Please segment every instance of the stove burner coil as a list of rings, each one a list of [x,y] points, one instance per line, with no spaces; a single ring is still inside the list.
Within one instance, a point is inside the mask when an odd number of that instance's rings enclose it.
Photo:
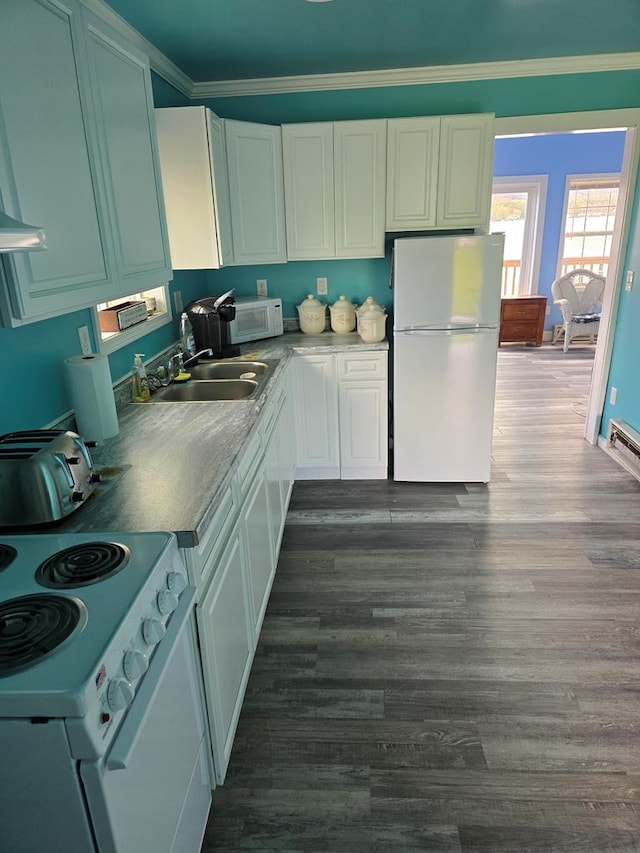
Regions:
[[[0,543],[0,571],[6,569],[13,561],[17,555],[16,549],[9,545]]]
[[[43,586],[55,589],[66,589],[82,587],[107,579],[123,569],[129,560],[131,551],[125,546],[120,544],[105,542],[89,542],[79,544],[55,553],[39,566],[35,575],[36,581]]]
[[[76,633],[83,629],[87,621],[86,607],[77,599],[65,596],[45,593],[19,597],[0,603],[0,677],[11,675],[38,663],[53,654]]]

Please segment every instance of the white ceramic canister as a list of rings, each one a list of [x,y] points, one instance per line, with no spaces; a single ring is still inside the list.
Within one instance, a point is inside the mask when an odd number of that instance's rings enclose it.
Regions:
[[[374,343],[384,340],[386,329],[386,315],[383,308],[369,296],[363,305],[357,310],[357,320],[358,332],[363,341],[370,343]]]
[[[356,313],[355,306],[342,294],[337,301],[329,307],[330,313],[331,327],[334,332],[341,333],[348,333],[354,331],[356,324]]]
[[[326,314],[326,305],[320,302],[310,293],[303,302],[296,307],[298,313],[300,330],[306,334],[317,334],[321,333],[325,330]]]

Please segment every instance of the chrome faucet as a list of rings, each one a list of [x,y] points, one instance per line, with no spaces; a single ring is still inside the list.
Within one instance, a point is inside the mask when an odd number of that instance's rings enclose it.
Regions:
[[[213,355],[213,350],[210,348],[206,349],[202,349],[194,354],[189,356],[189,358],[184,358],[184,353],[180,353],[183,359],[182,364],[183,367],[188,367],[192,364],[196,363],[200,357],[204,355],[211,356]]]

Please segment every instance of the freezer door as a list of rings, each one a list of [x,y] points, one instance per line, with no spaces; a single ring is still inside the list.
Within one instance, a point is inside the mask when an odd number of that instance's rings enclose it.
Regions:
[[[490,475],[497,350],[497,331],[462,334],[400,334],[395,337],[393,425],[394,479],[401,481],[432,482],[489,482]]]
[[[462,235],[458,236],[398,239],[394,244],[394,265],[393,276],[394,298],[394,327],[396,331],[413,327],[446,328],[453,325],[475,325],[497,327],[499,320],[500,295],[504,241],[503,235],[478,236]]]

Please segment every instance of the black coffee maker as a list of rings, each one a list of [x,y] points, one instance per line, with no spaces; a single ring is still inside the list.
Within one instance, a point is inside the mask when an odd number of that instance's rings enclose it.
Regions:
[[[240,355],[240,346],[230,343],[228,323],[235,318],[236,310],[234,305],[233,290],[220,296],[214,296],[202,298],[191,303],[185,309],[192,327],[197,351],[205,349],[212,349],[212,358],[228,358]]]

